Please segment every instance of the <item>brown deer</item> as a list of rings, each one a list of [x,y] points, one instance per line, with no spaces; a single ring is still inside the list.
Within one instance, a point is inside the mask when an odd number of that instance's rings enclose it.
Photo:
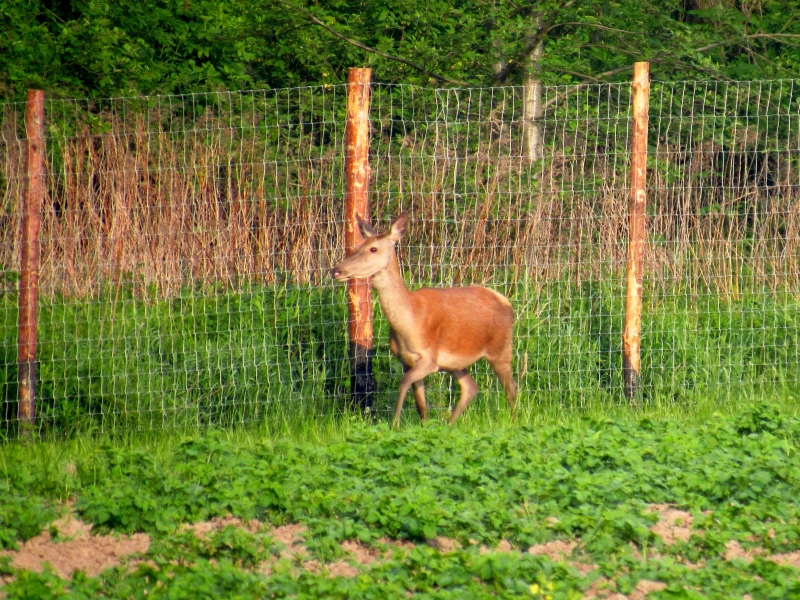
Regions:
[[[478,387],[466,368],[485,356],[503,385],[510,409],[514,416],[517,387],[512,374],[512,333],[514,317],[511,305],[503,295],[481,286],[418,289],[410,292],[404,284],[396,254],[396,244],[406,232],[407,215],[401,214],[386,233],[379,234],[358,216],[358,221],[364,240],[346,259],[332,269],[332,275],[338,282],[354,278],[372,278],[372,284],[377,293],[381,308],[390,325],[390,350],[403,364],[405,372],[400,383],[398,400],[393,421],[394,426],[398,425],[407,391],[413,386],[417,410],[423,422],[427,415],[423,379],[435,371],[447,371],[460,383],[461,396],[450,418],[450,425],[458,419],[478,391]]]

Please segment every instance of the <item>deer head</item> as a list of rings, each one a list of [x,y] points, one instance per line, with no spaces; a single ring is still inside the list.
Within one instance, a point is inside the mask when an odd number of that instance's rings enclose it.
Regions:
[[[407,214],[401,214],[392,224],[388,232],[379,234],[357,214],[357,219],[364,241],[355,248],[349,256],[333,268],[331,272],[333,277],[338,281],[367,278],[387,268],[394,256],[396,244],[406,232]]]

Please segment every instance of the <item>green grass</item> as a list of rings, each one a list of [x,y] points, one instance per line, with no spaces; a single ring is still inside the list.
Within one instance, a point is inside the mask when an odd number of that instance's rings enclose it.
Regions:
[[[118,431],[209,425],[228,425],[270,417],[276,406],[291,405],[293,414],[320,414],[334,406],[328,399],[340,396],[345,383],[344,370],[347,364],[345,334],[346,320],[337,314],[334,290],[290,290],[266,289],[246,294],[211,294],[156,301],[110,295],[90,300],[42,299],[39,320],[39,417],[46,430],[67,433],[91,429]],[[11,298],[5,298],[0,313],[4,318],[0,384],[7,407],[15,402],[16,309]]]
[[[67,436],[88,431],[120,434],[132,431],[266,423],[286,429],[304,429],[308,420],[320,423],[339,422],[348,410],[347,316],[343,286],[309,288],[254,288],[245,293],[191,292],[170,300],[135,297],[117,289],[92,300],[41,298],[39,321],[39,382],[37,407],[41,434]],[[685,410],[702,403],[724,404],[742,396],[796,398],[800,389],[800,304],[794,296],[754,293],[727,302],[712,294],[690,297],[676,290],[673,295],[645,298],[642,331],[642,393],[635,403],[664,411]],[[627,403],[622,393],[621,352],[623,301],[617,288],[588,280],[580,286],[558,285],[512,291],[516,312],[516,360],[522,413],[532,420],[538,413],[572,409],[603,414]],[[16,297],[0,296],[0,400],[5,408],[3,436],[16,436]],[[377,384],[376,417],[388,419],[402,370],[388,351],[388,326],[376,305],[374,370]],[[468,410],[484,420],[502,420],[507,409],[498,382],[485,363],[472,368],[482,392]],[[426,381],[433,416],[444,416],[459,391],[446,374],[436,374]],[[407,402],[410,415],[414,415],[413,402]]]

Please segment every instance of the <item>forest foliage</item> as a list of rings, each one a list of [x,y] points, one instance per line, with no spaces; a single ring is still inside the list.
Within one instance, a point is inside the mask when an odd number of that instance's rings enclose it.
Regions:
[[[333,84],[346,81],[348,67],[371,66],[375,81],[423,85],[478,86],[518,84],[533,70],[545,84],[627,80],[632,62],[650,60],[654,79],[761,79],[793,77],[800,65],[800,6],[793,0],[567,0],[357,0],[2,0],[0,12],[0,99],[21,100],[28,88],[44,88],[50,97],[103,97]]]

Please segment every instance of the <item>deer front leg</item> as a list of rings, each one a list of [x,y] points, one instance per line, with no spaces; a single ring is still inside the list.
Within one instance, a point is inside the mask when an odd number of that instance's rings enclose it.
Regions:
[[[400,383],[398,400],[393,421],[393,427],[398,428],[399,424],[405,397],[412,384],[422,381],[427,375],[438,370],[436,362],[430,356],[421,356],[413,366],[407,370],[402,378]]]
[[[425,398],[425,391],[424,380],[420,380],[412,384],[414,392],[416,408],[421,421],[425,421],[427,418],[427,406]],[[411,368],[403,364],[404,372],[408,371]]]

